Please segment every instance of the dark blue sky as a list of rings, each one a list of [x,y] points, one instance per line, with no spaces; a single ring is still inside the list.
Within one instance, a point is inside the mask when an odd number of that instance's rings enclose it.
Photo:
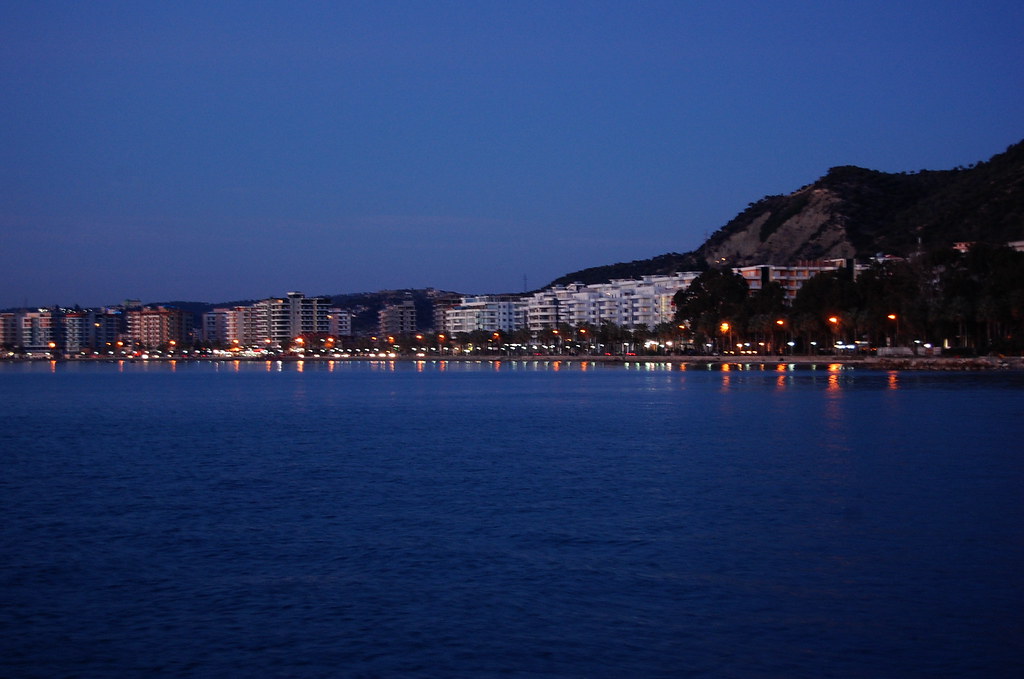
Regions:
[[[1014,1],[676,2],[4,2],[0,14],[0,306],[116,303],[127,297],[216,301],[264,297],[292,290],[321,294],[429,286],[465,292],[502,292],[537,287],[573,269],[691,250],[755,199],[795,190],[836,165],[853,164],[886,171],[945,169],[986,159],[1024,137],[1024,2]]]

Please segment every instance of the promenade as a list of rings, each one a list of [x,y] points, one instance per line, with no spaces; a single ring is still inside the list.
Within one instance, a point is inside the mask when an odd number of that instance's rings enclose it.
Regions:
[[[87,356],[54,359],[45,357],[0,357],[0,362],[127,362],[134,363],[180,361],[217,362],[328,362],[332,361],[383,362],[538,362],[631,364],[677,364],[681,366],[704,366],[713,369],[717,366],[772,367],[783,365],[802,367],[839,365],[848,368],[859,368],[875,370],[968,371],[995,370],[1024,370],[1024,356],[950,357],[888,357],[880,358],[872,356],[776,356],[752,354],[743,356],[677,355],[525,355],[467,354],[415,356],[411,355],[397,355],[391,356],[354,354],[350,355],[297,356],[293,355],[252,357],[202,356],[161,356],[139,357]]]

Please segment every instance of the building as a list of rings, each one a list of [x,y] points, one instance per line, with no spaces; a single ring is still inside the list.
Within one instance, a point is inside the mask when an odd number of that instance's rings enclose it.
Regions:
[[[526,322],[526,301],[520,296],[472,296],[462,298],[460,303],[443,309],[440,326],[445,334],[467,333],[480,330],[491,332],[512,332],[525,326]]]
[[[92,347],[90,335],[89,312],[83,311],[64,312],[60,319],[61,332],[57,333],[59,338],[56,343],[64,353],[79,353]]]
[[[20,346],[20,332],[18,316],[15,312],[5,312],[0,314],[0,347],[12,349]]]
[[[152,307],[148,306],[140,309],[131,309],[126,312],[126,340],[145,348],[156,348],[173,343],[181,345],[191,339],[192,321],[192,314],[181,309],[159,306]]]
[[[229,343],[236,332],[236,321],[237,317],[235,309],[229,308],[216,308],[208,312],[203,313],[201,318],[200,337],[204,343],[212,345],[223,345]]]
[[[211,344],[236,345],[252,347],[281,346],[290,344],[296,337],[313,335],[330,336],[347,336],[351,334],[351,312],[332,307],[330,299],[325,297],[306,297],[302,292],[289,292],[283,297],[269,298],[248,306],[238,306],[231,308],[216,308],[203,314],[201,331],[203,340]]]
[[[465,297],[452,293],[440,293],[435,291],[431,297],[432,307],[432,329],[440,333],[448,332],[446,328],[447,321],[446,320],[448,311],[453,308],[461,304]]]
[[[114,307],[91,310],[88,313],[87,327],[88,333],[88,346],[98,352],[108,352],[117,350],[118,343],[125,336],[126,328],[124,311],[120,308]]]
[[[40,308],[32,311],[17,312],[18,347],[27,354],[47,354],[53,351],[57,344],[58,338],[58,324],[53,310]]]
[[[378,312],[378,330],[380,335],[394,337],[414,334],[417,329],[417,313],[413,299],[407,298],[400,303],[386,305]]]
[[[820,273],[842,270],[853,266],[852,261],[836,260],[801,262],[794,266],[759,265],[735,268],[734,271],[742,276],[748,283],[751,293],[757,292],[770,282],[778,282],[784,290],[787,302],[792,302],[795,298],[798,291],[807,280]]]
[[[328,315],[328,331],[331,337],[350,337],[352,334],[352,312],[346,309],[330,308]]]
[[[284,344],[301,335],[319,334],[328,335],[330,330],[331,299],[324,297],[306,297],[300,292],[287,292],[286,297],[266,300],[256,306],[265,305],[266,315],[267,338],[273,343]],[[254,328],[261,320],[258,315],[252,319]]]
[[[674,319],[673,297],[678,291],[686,288],[697,276],[698,272],[681,272],[677,274],[644,276],[640,279],[617,279],[606,283],[591,285],[576,283],[556,287],[534,294],[527,302],[527,327],[534,332],[564,324],[572,326],[588,325],[597,326],[607,323],[630,328],[651,328]]]

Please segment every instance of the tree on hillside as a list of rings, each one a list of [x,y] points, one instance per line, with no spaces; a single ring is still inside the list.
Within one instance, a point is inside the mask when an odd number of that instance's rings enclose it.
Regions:
[[[801,332],[819,341],[830,339],[841,339],[848,336],[856,336],[856,322],[861,303],[859,290],[846,271],[820,273],[807,280],[799,290],[792,305],[792,315],[794,326]]]
[[[945,259],[943,267],[933,270],[932,278],[937,281],[938,299],[935,310],[936,327],[947,336],[952,335],[954,345],[961,348],[1003,351],[1020,346],[1024,337],[1024,254],[1006,247],[977,244],[963,256]]]
[[[788,314],[784,289],[779,282],[772,281],[765,284],[759,289],[750,295],[746,301],[746,310],[744,314],[745,329],[755,342],[766,342],[776,348],[781,340],[781,333],[787,327],[784,319]]]
[[[902,338],[925,333],[928,319],[928,308],[926,291],[922,289],[923,279],[914,265],[899,261],[883,264],[876,264],[859,274],[856,283],[859,304],[855,316],[856,324],[873,345],[900,344]]]
[[[701,273],[687,288],[676,293],[674,299],[677,321],[687,324],[695,334],[704,338],[714,338],[719,334],[723,322],[730,324],[729,328],[742,326],[745,316],[749,287],[745,279],[729,269],[717,269],[713,268]]]

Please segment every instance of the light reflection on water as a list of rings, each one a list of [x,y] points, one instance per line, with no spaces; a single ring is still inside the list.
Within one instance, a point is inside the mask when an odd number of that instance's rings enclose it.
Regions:
[[[899,388],[899,373],[896,371],[890,371],[888,374],[887,382],[890,390],[895,390]]]

